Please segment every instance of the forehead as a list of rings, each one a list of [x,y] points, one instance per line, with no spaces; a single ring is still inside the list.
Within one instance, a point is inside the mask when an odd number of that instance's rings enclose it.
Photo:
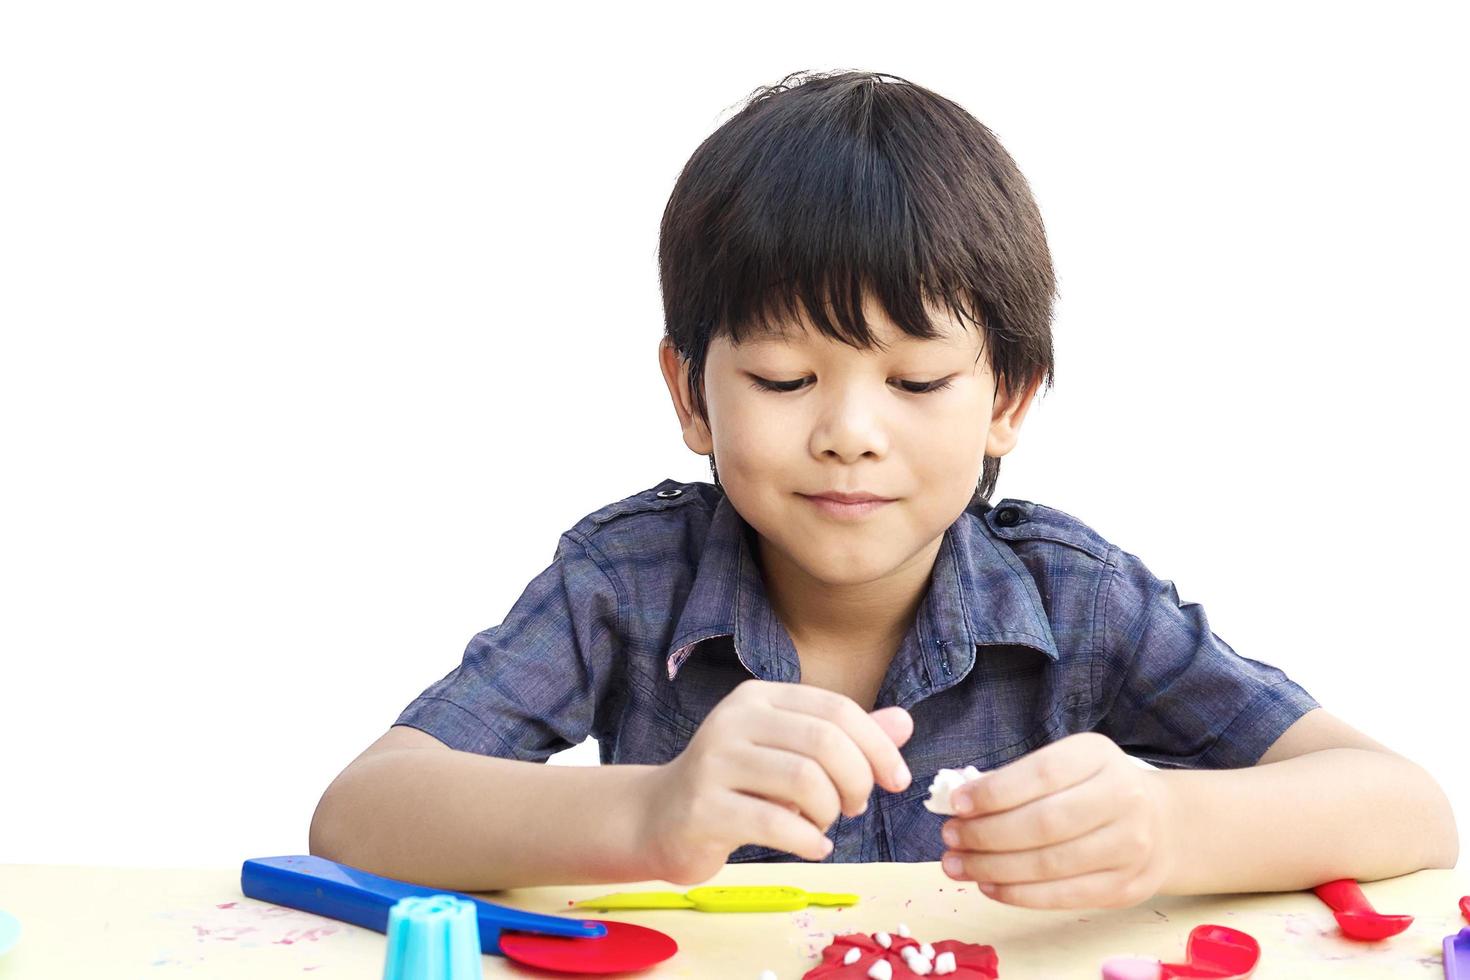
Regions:
[[[951,320],[936,319],[931,322],[940,335],[929,339],[912,336],[886,320],[868,318],[869,333],[885,348],[908,352],[920,350],[937,349],[973,352],[982,339],[977,332]],[[804,323],[799,325],[781,324],[762,325],[758,323],[745,327],[743,339],[737,347],[757,349],[780,348],[803,348],[838,345],[848,346],[843,341],[824,335],[818,330]]]

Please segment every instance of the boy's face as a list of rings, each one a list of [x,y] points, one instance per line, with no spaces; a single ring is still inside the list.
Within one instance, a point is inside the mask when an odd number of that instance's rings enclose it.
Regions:
[[[710,344],[704,374],[710,429],[695,416],[685,369],[668,341],[661,343],[661,366],[679,414],[686,444],[697,454],[714,453],[721,483],[735,508],[771,547],[819,582],[830,585],[871,583],[934,556],[940,536],[968,505],[980,478],[985,454],[1000,456],[1010,451],[1040,378],[1010,400],[1000,396],[977,327],[954,318],[944,307],[929,307],[941,337],[925,341],[904,334],[870,298],[863,315],[887,350],[865,352],[824,336],[805,320],[785,336],[749,337],[738,347],[722,336]],[[874,493],[893,500],[859,517],[833,517],[806,496],[834,491]],[[758,381],[799,383],[790,391],[760,390]]]

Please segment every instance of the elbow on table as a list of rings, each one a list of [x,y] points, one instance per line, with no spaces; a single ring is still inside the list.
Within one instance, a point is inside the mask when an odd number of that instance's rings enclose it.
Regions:
[[[1448,817],[1442,850],[1430,866],[1439,869],[1454,869],[1458,863],[1459,849],[1459,839],[1456,823],[1452,813]],[[1446,807],[1448,812],[1448,803]]]
[[[318,802],[310,822],[308,834],[308,854],[339,862],[343,861],[338,843],[340,836],[336,831],[335,809],[332,789],[330,786]]]
[[[1425,769],[1419,767],[1427,784],[1427,810],[1431,815],[1433,832],[1425,835],[1427,851],[1423,867],[1431,869],[1454,869],[1458,862],[1459,852],[1459,838],[1456,818],[1450,800],[1436,779]]]

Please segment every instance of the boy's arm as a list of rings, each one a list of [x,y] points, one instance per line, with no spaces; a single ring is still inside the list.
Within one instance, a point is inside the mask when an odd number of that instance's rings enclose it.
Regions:
[[[394,726],[339,775],[324,793],[313,816],[309,836],[309,853],[375,873],[451,890],[480,891],[547,884],[575,884],[645,880],[659,875],[648,863],[641,838],[651,765],[565,766],[509,760],[450,749],[433,736],[407,726]]]
[[[1373,880],[1430,868],[1453,868],[1458,858],[1458,834],[1449,801],[1430,773],[1319,708],[1297,720],[1252,768],[1220,770],[1161,770],[1146,774],[1159,781],[1172,817],[1167,823],[1173,830],[1171,871],[1160,891],[1170,894],[1270,891],[1306,889],[1337,878]]]
[[[1105,734],[1087,731],[1067,736],[984,774],[952,792],[950,801],[958,815],[942,825],[945,870],[953,879],[976,881],[981,891],[1001,902],[1039,908],[1127,907],[1160,893],[1179,894],[1303,890],[1339,878],[1374,879],[1453,865],[1458,857],[1457,833],[1448,801],[1428,773],[1316,708],[1296,719],[1253,767],[1144,770]]]

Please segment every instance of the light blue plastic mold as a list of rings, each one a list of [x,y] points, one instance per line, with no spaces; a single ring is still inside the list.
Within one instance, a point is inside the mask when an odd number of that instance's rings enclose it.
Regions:
[[[18,941],[21,930],[20,920],[0,909],[0,957],[8,952]]]
[[[447,894],[402,898],[389,911],[387,951],[383,980],[483,980],[480,939],[475,904]]]

